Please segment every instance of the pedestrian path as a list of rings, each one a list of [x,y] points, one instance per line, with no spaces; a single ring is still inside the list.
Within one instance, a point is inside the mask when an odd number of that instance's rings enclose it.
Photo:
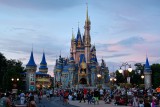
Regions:
[[[79,107],[118,107],[112,103],[111,104],[105,104],[105,102],[101,100],[99,101],[99,104],[95,104],[95,105],[94,104],[88,104],[88,102],[86,102],[85,103],[83,101],[80,104],[79,101],[76,100],[76,101],[69,101],[70,105],[80,106]],[[127,107],[127,106],[121,106],[121,105],[118,105],[119,107]],[[129,106],[128,107],[129,107]],[[131,106],[130,106],[131,107]]]

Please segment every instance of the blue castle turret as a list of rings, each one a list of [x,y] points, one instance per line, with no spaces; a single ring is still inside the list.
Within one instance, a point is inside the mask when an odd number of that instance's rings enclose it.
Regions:
[[[36,65],[34,60],[33,51],[31,51],[31,53],[29,61],[26,66],[27,67],[37,67],[37,65]]]
[[[145,89],[151,88],[152,84],[151,75],[152,75],[152,71],[149,64],[148,57],[146,57],[146,61],[144,71],[144,79]]]
[[[42,60],[40,64],[39,71],[43,73],[47,73],[48,72],[47,61],[46,63],[45,53],[43,52]]]
[[[35,76],[36,77],[35,71],[36,73],[37,66],[34,60],[33,51],[31,51],[31,53],[29,61],[26,66],[26,71],[27,69],[26,76],[26,81],[27,85],[25,86],[27,86],[27,90],[30,91],[35,91],[36,89],[35,82],[36,82],[35,78],[36,80]]]

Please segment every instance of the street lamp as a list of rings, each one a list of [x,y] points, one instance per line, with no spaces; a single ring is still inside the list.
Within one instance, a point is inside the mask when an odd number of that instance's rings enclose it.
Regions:
[[[12,83],[13,81],[13,86],[12,93],[17,93],[17,83],[19,80],[19,78],[11,78]]]
[[[143,78],[144,80],[144,75],[141,75],[142,82],[144,83]]]
[[[123,64],[121,65],[119,71],[118,69],[119,73],[123,73],[124,76],[126,76],[124,72],[125,71],[132,72],[131,64],[128,64],[126,61],[125,63],[121,63]],[[130,78],[127,74],[127,82],[130,83]],[[123,65],[125,68],[125,70],[122,69]],[[126,69],[127,67],[128,65],[128,69]]]
[[[110,80],[112,83],[113,85],[115,81],[116,81],[118,80],[114,77],[111,77]]]
[[[97,74],[97,77],[99,81],[99,86],[100,84],[101,74]]]
[[[141,78],[144,79],[144,75],[141,75]]]

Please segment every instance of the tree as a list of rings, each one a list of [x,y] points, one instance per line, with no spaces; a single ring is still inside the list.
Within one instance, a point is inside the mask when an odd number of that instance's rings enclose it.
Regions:
[[[7,63],[7,59],[5,57],[1,52],[0,55],[0,73],[2,77],[0,79],[0,88],[2,88],[3,81],[2,81],[6,72]]]
[[[21,61],[11,60],[13,59],[8,60],[4,57],[6,56],[2,56],[4,55],[0,53],[0,73],[2,74],[2,78],[0,78],[0,87],[4,90],[11,90],[12,88],[12,83],[11,78],[20,78],[21,75],[19,74],[25,72],[24,67],[22,67],[22,63]],[[18,84],[18,86],[22,86],[20,85]],[[21,83],[20,81],[19,83]]]
[[[160,86],[160,64],[153,64],[151,65],[152,75],[152,82],[153,88],[158,88],[156,87]]]
[[[123,73],[119,73],[118,69],[116,72],[116,79],[117,79],[116,83],[120,84],[118,83],[124,83],[125,81],[125,79],[123,75],[121,74]]]

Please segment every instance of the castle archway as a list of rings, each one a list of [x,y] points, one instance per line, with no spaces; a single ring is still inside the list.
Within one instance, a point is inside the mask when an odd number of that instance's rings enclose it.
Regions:
[[[81,84],[87,84],[87,80],[85,78],[81,78],[79,82]]]

